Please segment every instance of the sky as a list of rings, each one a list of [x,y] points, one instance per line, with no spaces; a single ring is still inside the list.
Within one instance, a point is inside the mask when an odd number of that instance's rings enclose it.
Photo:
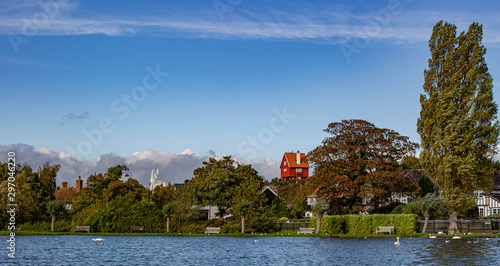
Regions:
[[[252,164],[266,179],[279,176],[279,164],[284,152],[299,151],[307,153],[318,146],[327,135],[323,130],[331,123],[347,119],[365,119],[378,127],[392,129],[418,143],[420,139],[415,129],[420,110],[419,96],[422,92],[423,74],[430,56],[427,44],[435,24],[441,20],[456,24],[460,33],[474,21],[483,25],[486,61],[494,81],[494,96],[498,95],[496,77],[500,77],[500,4],[496,1],[430,1],[426,0],[348,1],[247,1],[243,0],[149,1],[0,0],[0,160],[5,162],[9,151],[15,151],[17,162],[26,162],[35,168],[47,161],[62,164],[57,181],[73,181],[80,175],[84,178],[118,164],[128,164],[131,176],[147,186],[152,168],[160,169],[159,178],[175,184],[191,178],[193,170],[211,157],[230,155],[240,163]]]

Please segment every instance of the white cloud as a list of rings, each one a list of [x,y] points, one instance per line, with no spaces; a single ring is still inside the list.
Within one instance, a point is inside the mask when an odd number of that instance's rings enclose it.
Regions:
[[[143,186],[148,186],[150,178],[151,170],[155,168],[159,169],[159,174],[158,179],[173,183],[181,183],[188,179],[192,178],[194,169],[202,166],[202,161],[207,161],[210,157],[220,159],[227,154],[211,151],[205,156],[197,156],[192,149],[186,149],[180,153],[176,154],[148,149],[129,156],[122,157],[115,154],[105,154],[96,159],[83,160],[65,152],[54,151],[48,147],[44,147],[38,150],[31,146],[24,144],[17,144],[15,145],[0,145],[0,162],[6,162],[8,152],[13,151],[16,153],[16,162],[21,163],[28,163],[35,171],[46,162],[50,162],[50,164],[61,164],[61,168],[57,177],[57,184],[60,186],[63,181],[69,182],[70,186],[75,186],[75,181],[80,175],[85,181],[89,175],[96,173],[105,173],[109,167],[125,164],[131,170],[127,172],[132,178],[137,179]],[[266,158],[259,162],[255,162],[246,159],[237,154],[232,158],[237,162],[243,164],[251,164],[258,171],[260,175],[268,179],[274,178],[279,175],[279,167],[278,163],[270,158]]]
[[[47,13],[44,9],[37,5],[38,1],[25,1],[21,4],[17,4],[9,0],[0,13],[0,34],[35,35],[75,35],[102,34],[112,36],[146,35],[150,36],[171,37],[179,36],[196,38],[243,39],[269,39],[304,40],[333,43],[343,43],[355,38],[404,42],[427,41],[434,25],[438,20],[445,19],[460,26],[467,25],[481,17],[483,23],[490,28],[498,27],[497,13],[478,14],[441,11],[408,11],[403,3],[400,9],[392,10],[380,5],[380,9],[352,12],[350,7],[343,5],[327,5],[319,7],[311,3],[305,2],[283,5],[279,7],[242,5],[224,13],[224,20],[220,20],[217,11],[210,5],[199,4],[191,6],[189,10],[172,7],[143,13],[103,12],[83,10],[76,1],[65,1],[57,8],[57,12]],[[485,42],[500,42],[499,38],[485,36]],[[43,16],[45,11],[48,20],[35,19]],[[496,32],[488,34],[494,36]]]

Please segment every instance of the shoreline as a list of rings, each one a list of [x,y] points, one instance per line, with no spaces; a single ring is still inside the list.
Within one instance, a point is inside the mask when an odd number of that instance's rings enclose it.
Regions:
[[[49,232],[27,231],[18,231],[14,232],[16,236],[27,235],[72,235],[105,236],[153,236],[176,237],[211,237],[215,236],[232,237],[306,237],[329,238],[393,238],[397,237],[404,238],[429,238],[429,233],[417,233],[409,235],[361,235],[339,234],[332,235],[324,234],[302,234],[298,235],[295,231],[282,231],[275,233],[264,234],[259,233],[253,234],[249,233],[241,234],[243,233],[227,234],[200,234],[178,233],[112,233],[92,232],[88,233],[62,232]],[[470,235],[458,235],[464,238],[500,238],[500,234],[472,234]],[[450,238],[456,235],[444,235],[432,234],[438,238]],[[0,231],[0,235],[7,236],[12,232],[10,231]]]

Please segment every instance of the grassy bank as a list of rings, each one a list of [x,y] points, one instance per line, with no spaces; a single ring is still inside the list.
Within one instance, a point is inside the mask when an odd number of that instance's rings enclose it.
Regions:
[[[239,233],[227,234],[193,234],[171,233],[105,233],[93,232],[89,233],[59,232],[49,232],[27,231],[15,231],[16,236],[21,235],[79,235],[102,236],[165,236],[178,237],[201,236],[205,237],[216,236],[239,237],[310,237],[333,238],[393,238],[398,236],[404,238],[429,238],[429,233],[422,233],[407,235],[390,235],[386,234],[382,235],[346,234],[336,234],[332,235],[324,234],[302,234],[298,235],[296,231],[282,231],[275,233],[262,234],[258,233],[254,234],[248,233],[243,234]],[[459,235],[464,238],[499,238],[500,234],[473,234],[471,235]],[[439,235],[433,234],[438,238],[450,238],[455,235]],[[11,231],[0,231],[0,235],[9,235]]]

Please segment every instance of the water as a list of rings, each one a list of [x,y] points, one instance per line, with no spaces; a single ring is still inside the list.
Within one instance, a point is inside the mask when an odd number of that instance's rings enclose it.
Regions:
[[[447,244],[444,239],[434,239],[422,238],[418,239],[400,238],[400,246],[394,246],[395,238],[352,239],[338,238],[282,237],[174,237],[148,236],[101,236],[103,245],[90,240],[99,236],[38,236],[16,236],[16,259],[7,258],[7,248],[0,257],[0,265],[161,265],[326,265],[406,265],[413,264],[436,265],[500,265],[500,244],[497,239],[471,239],[451,240]],[[8,236],[2,236],[3,243],[7,243]],[[479,243],[466,243],[469,242],[479,241]]]

